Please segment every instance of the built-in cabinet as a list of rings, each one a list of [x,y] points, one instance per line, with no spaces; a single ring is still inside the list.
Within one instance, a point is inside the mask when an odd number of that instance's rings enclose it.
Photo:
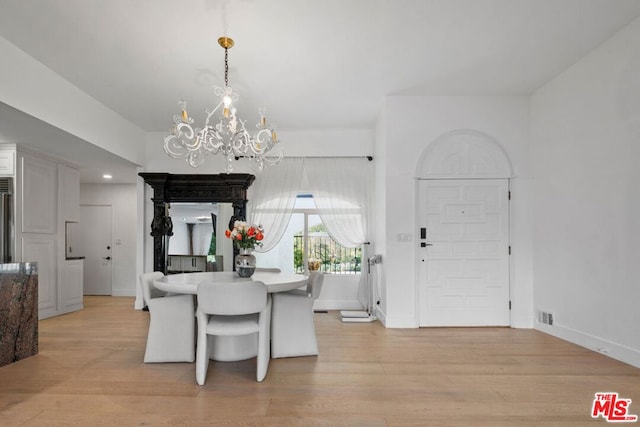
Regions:
[[[17,184],[18,196],[21,202],[17,207],[21,214],[22,223],[20,230],[23,235],[37,234],[50,237],[55,240],[57,209],[56,199],[57,181],[57,166],[55,162],[38,158],[31,155],[18,153],[18,180]]]
[[[63,219],[63,226],[65,222],[79,222],[80,218],[80,174],[79,170],[62,164],[58,164],[57,172],[58,174],[58,186],[59,190],[58,199],[59,214]]]
[[[172,273],[181,272],[202,272],[206,271],[207,256],[187,255],[169,255],[167,263],[167,271]]]
[[[60,289],[62,295],[60,308],[62,312],[69,312],[78,310],[83,308],[83,288],[84,260],[65,260],[62,265],[59,284],[61,284]]]
[[[58,214],[57,225],[57,257],[59,261],[58,285],[58,293],[60,297],[60,302],[58,306],[58,314],[76,311],[83,308],[84,261],[80,259],[68,259],[66,240],[67,223],[74,223],[80,221],[80,173],[78,169],[58,162],[57,167],[57,208]]]
[[[65,222],[79,221],[79,194],[80,182],[78,169],[61,159],[57,159],[28,148],[11,144],[0,144],[0,176],[12,176],[14,185],[13,191],[15,203],[13,207],[15,222],[14,250],[16,262],[38,262],[38,283],[39,319],[83,309],[83,263],[81,259],[68,260],[65,256]]]
[[[30,233],[25,233],[17,232],[16,235],[20,240],[15,242],[20,245],[20,251],[16,253],[20,262],[36,262],[38,270],[38,299],[39,317],[42,318],[50,317],[58,312],[58,293],[56,251],[56,241],[54,236]]]

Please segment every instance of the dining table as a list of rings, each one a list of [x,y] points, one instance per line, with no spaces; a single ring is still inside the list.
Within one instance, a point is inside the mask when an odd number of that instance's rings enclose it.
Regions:
[[[241,277],[234,271],[219,271],[217,272],[197,272],[174,274],[167,275],[154,281],[154,287],[171,294],[192,294],[195,298],[199,283],[226,282],[261,281],[266,285],[269,299],[271,293],[289,291],[307,285],[308,275],[287,272],[257,271],[249,278]],[[243,336],[207,336],[210,341],[208,346],[211,350],[210,359],[218,361],[236,361],[249,359],[257,356],[257,333]]]
[[[173,274],[167,275],[153,282],[155,287],[166,292],[182,294],[197,294],[197,288],[199,283],[208,282],[238,282],[250,280],[263,282],[266,285],[268,293],[283,292],[295,289],[306,285],[308,276],[302,274],[282,272],[262,271],[257,271],[249,278],[240,277],[236,272],[228,271],[219,271],[215,272],[200,272]]]

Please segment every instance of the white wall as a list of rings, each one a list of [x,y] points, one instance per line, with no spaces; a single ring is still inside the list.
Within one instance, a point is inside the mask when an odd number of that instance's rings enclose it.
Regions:
[[[136,258],[137,254],[136,244],[137,234],[137,213],[138,209],[137,196],[137,189],[135,184],[80,184],[80,205],[112,205],[113,214],[112,291],[113,296],[136,296],[137,286]]]
[[[527,97],[401,97],[395,96],[386,98],[384,110],[384,125],[379,128],[383,141],[376,139],[376,186],[387,189],[383,203],[378,202],[378,210],[386,211],[386,219],[377,222],[375,253],[383,253],[381,279],[383,291],[380,315],[387,327],[418,327],[417,296],[416,242],[417,228],[415,221],[416,203],[416,186],[415,173],[418,160],[429,143],[445,133],[460,129],[476,130],[490,136],[502,146],[511,162],[514,174],[512,181],[519,190],[512,201],[516,215],[512,222],[512,240],[519,241],[512,258],[513,279],[512,294],[514,300],[511,325],[519,327],[532,327],[532,281],[530,273],[532,269],[531,217],[523,212],[530,207],[531,195],[531,172],[528,137],[529,101]],[[414,236],[411,242],[400,242],[397,236],[402,233]]]
[[[640,367],[640,335],[637,327],[640,323],[640,288],[636,269],[640,256],[640,97],[640,19],[634,22],[535,93],[531,103],[531,129],[535,175],[535,309],[553,312],[555,325],[551,326],[536,324],[537,328],[593,349],[599,349],[619,359]]]
[[[386,259],[386,241],[387,237],[386,230],[386,198],[387,194],[386,181],[386,147],[385,142],[386,126],[385,113],[386,101],[380,112],[376,125],[374,137],[374,180],[373,203],[374,207],[373,218],[373,223],[374,229],[370,249],[372,254],[378,254],[382,255],[382,262],[385,263]],[[382,265],[378,264],[376,268],[375,294],[380,303],[377,308],[377,314],[383,323],[386,323],[385,315],[387,308],[386,268]]]

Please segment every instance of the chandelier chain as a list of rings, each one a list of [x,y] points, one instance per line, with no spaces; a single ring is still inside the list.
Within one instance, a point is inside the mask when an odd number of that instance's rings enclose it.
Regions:
[[[228,81],[228,69],[229,71],[228,62],[228,48],[225,48],[225,60],[224,58],[225,66],[225,78],[224,76],[225,82],[225,87],[227,87],[229,86]]]

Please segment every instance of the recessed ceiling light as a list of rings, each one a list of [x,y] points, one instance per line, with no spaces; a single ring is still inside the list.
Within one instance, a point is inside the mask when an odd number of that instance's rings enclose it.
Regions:
[[[103,177],[105,179],[112,179],[112,175],[108,174],[104,174]]]

